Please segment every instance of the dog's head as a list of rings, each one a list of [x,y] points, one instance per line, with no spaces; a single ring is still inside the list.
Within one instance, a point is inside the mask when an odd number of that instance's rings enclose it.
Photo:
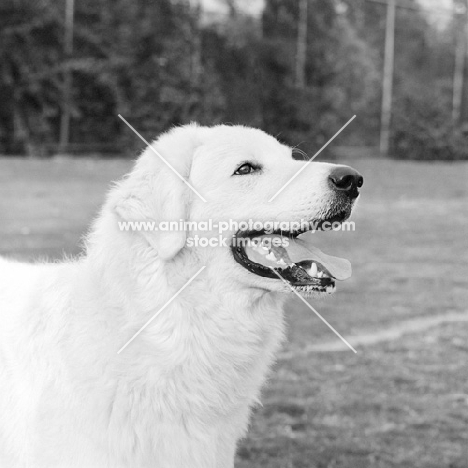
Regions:
[[[291,149],[260,130],[238,126],[217,126],[212,128],[190,125],[177,128],[162,136],[149,147],[138,160],[134,170],[120,185],[114,205],[115,212],[121,220],[150,222],[147,227],[129,235],[142,236],[157,253],[160,261],[177,263],[189,256],[199,264],[212,267],[218,274],[244,286],[273,291],[288,291],[290,285],[303,294],[333,292],[336,279],[346,279],[351,272],[348,260],[329,256],[317,249],[302,234],[311,229],[321,229],[329,223],[341,223],[349,217],[362,184],[362,177],[350,167],[322,163],[293,160]]]

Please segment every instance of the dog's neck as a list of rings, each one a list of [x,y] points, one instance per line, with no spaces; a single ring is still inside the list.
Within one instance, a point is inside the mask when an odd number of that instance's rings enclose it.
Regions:
[[[138,233],[106,236],[115,221],[105,215],[95,226],[88,239],[87,255],[84,259],[83,280],[92,283],[96,296],[107,304],[104,310],[114,314],[101,320],[108,328],[111,323],[112,330],[105,330],[111,353],[109,358],[104,356],[106,367],[112,376],[118,375],[113,398],[128,400],[128,394],[151,397],[155,395],[166,405],[163,412],[157,404],[133,405],[129,402],[111,413],[109,427],[117,427],[119,435],[127,426],[128,415],[141,426],[142,432],[169,413],[171,418],[183,420],[189,414],[205,428],[227,423],[225,428],[217,428],[222,432],[228,430],[233,418],[240,418],[238,438],[246,427],[249,409],[259,398],[260,390],[284,336],[283,316],[282,312],[283,296],[255,289],[243,288],[209,265],[181,293],[177,294],[191,276],[199,270],[198,259],[192,255],[182,256],[171,262],[163,262]],[[151,318],[151,322],[119,356],[116,352]],[[146,442],[149,452],[152,446],[151,431]],[[118,271],[126,271],[124,278],[114,273]],[[119,441],[115,441],[116,450],[120,450]]]

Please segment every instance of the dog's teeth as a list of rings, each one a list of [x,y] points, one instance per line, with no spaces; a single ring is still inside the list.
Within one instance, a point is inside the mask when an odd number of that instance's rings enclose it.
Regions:
[[[265,248],[260,245],[259,245],[256,250],[258,253],[264,256],[269,252],[269,250]]]
[[[286,263],[281,257],[277,262],[278,264],[282,266],[286,265]]]
[[[315,277],[317,275],[318,269],[316,263],[313,262],[310,269],[309,268],[309,272],[308,272],[311,277]]]
[[[328,293],[332,293],[334,291],[335,287],[330,285],[331,286],[327,286],[326,288],[326,292]]]
[[[265,258],[269,260],[274,261],[276,262],[277,260],[273,252],[270,252]]]
[[[318,271],[317,273],[317,277],[320,278],[322,278],[324,275],[322,271]]]
[[[269,251],[269,249],[261,244],[262,243],[255,243],[252,247],[255,251],[262,255],[266,255]]]

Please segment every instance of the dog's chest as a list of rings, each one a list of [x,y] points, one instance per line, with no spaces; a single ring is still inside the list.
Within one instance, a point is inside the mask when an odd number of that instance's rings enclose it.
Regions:
[[[127,457],[135,447],[139,447],[137,457],[157,457],[164,451],[158,444],[158,440],[178,440],[179,448],[198,440],[217,440],[224,437],[236,439],[246,430],[249,409],[258,398],[260,389],[283,337],[282,308],[271,303],[249,310],[232,312],[228,309],[210,309],[210,314],[193,310],[192,316],[187,317],[187,311],[172,310],[166,322],[159,321],[153,329],[155,335],[151,337],[153,353],[142,354],[137,348],[139,344],[134,342],[135,364],[119,381],[109,427],[112,447],[123,458]],[[213,453],[213,449],[205,449],[206,453]],[[180,314],[185,314],[185,320],[181,320]]]
[[[230,308],[214,310],[208,314],[198,314],[194,313],[183,322],[176,316],[173,325],[161,324],[154,337],[156,353],[137,363],[128,382],[132,389],[133,394],[139,397],[151,396],[156,412],[160,414],[191,414],[219,416],[234,411],[241,405],[250,405],[258,396],[258,392],[283,338],[283,327],[282,308],[271,303],[258,305],[255,309],[231,312]]]

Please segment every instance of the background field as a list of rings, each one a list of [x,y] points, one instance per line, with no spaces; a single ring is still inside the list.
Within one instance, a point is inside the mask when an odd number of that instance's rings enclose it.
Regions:
[[[435,164],[367,160],[351,162],[365,177],[362,199],[355,214],[356,232],[317,234],[317,244],[327,252],[350,258],[354,271],[352,279],[340,285],[336,294],[326,301],[312,304],[358,349],[357,355],[351,352],[301,303],[292,299],[288,306],[289,341],[285,346],[263,398],[263,407],[256,409],[248,439],[241,444],[237,464],[239,468],[308,468],[355,467],[468,468],[468,164]],[[80,252],[80,239],[99,207],[109,183],[124,174],[130,167],[129,161],[0,159],[0,254],[25,260],[54,259]]]

